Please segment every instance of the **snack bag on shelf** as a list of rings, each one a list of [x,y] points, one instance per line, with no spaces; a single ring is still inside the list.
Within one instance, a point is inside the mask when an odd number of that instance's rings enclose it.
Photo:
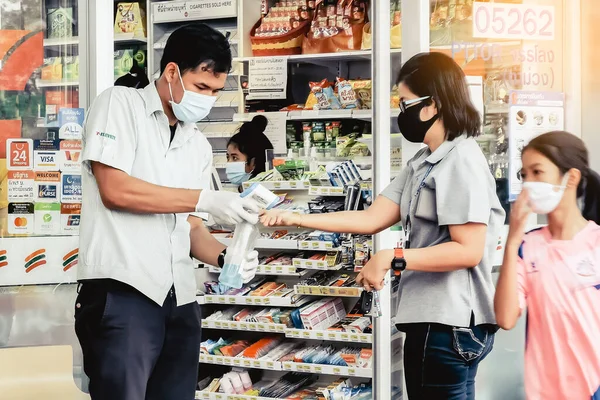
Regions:
[[[48,9],[47,20],[48,38],[52,39],[59,38],[67,38],[73,36],[73,27],[74,23],[73,12],[73,7],[59,8],[54,8]]]
[[[45,81],[61,81],[63,77],[63,66],[61,57],[50,57],[44,59],[41,74],[41,79]]]
[[[363,27],[367,21],[367,11],[369,6],[368,1],[348,0],[338,0],[337,5],[321,0],[316,1],[316,9],[307,35],[302,44],[302,53],[309,54],[330,53],[343,51],[360,50],[361,48]]]
[[[372,109],[372,82],[369,78],[369,80],[354,80],[350,81],[352,85],[352,87],[356,94],[360,102],[360,109]]]
[[[341,107],[340,101],[338,99],[330,82],[325,79],[319,82],[310,82],[309,85],[312,93],[315,95],[317,102],[313,107],[313,109],[324,110],[340,109]]]
[[[342,78],[337,77],[337,90],[341,105],[342,109],[354,109],[359,107],[359,103],[358,99],[351,82]]]
[[[124,2],[122,3],[118,3],[115,19],[114,31],[115,35],[126,35],[137,38],[146,38],[146,23],[145,12],[140,3],[134,2]]]

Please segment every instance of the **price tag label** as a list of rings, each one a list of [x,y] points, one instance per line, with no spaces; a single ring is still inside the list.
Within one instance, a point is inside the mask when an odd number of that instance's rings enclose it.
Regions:
[[[323,369],[323,368],[319,366],[315,366],[314,369],[315,373],[322,373]]]
[[[240,366],[241,364],[241,360],[239,359],[235,359],[234,358],[233,363],[236,366]]]
[[[368,343],[370,342],[369,337],[370,336],[365,335],[361,335],[360,337],[360,341],[364,343]]]
[[[252,366],[252,362],[249,360],[244,360],[244,366],[246,367],[250,367]]]
[[[302,241],[301,243],[300,241],[299,247],[300,245],[300,249],[308,249],[310,246],[310,242],[306,241]]]
[[[218,400],[222,400],[226,399],[226,397],[220,394],[216,394],[215,397]]]
[[[274,369],[274,362],[270,361],[267,361],[267,368],[272,369]]]
[[[331,340],[335,340],[337,337],[338,336],[334,333],[328,333],[328,339]]]
[[[320,243],[315,241],[316,242],[312,242],[312,245],[313,249],[318,249],[320,247]]]
[[[222,325],[220,321],[215,321],[215,327],[217,328],[221,328]]]
[[[258,329],[263,330],[267,329],[265,328],[267,327],[263,324],[258,324]]]
[[[235,324],[234,326],[232,322],[231,326],[230,323],[226,321],[225,321],[221,323],[223,324],[222,325],[224,329],[228,329],[231,328],[235,329]]]
[[[269,297],[265,297],[263,302],[266,306],[267,305],[271,304],[271,299]]]
[[[262,299],[258,297],[257,296],[254,300],[254,303],[258,305],[261,304],[262,304]]]
[[[322,332],[317,332],[316,334],[316,338],[319,339],[324,339],[324,333]]]
[[[264,269],[266,273],[272,273],[272,267],[270,266],[265,266]]]
[[[356,375],[356,370],[353,368],[349,368],[348,371],[348,375]]]
[[[302,265],[302,260],[298,259],[294,259],[293,261],[293,265],[299,267],[303,266]]]
[[[303,332],[303,337],[306,338],[310,338],[311,335],[310,332]]]
[[[359,336],[356,334],[352,334],[350,337],[353,342],[358,342],[359,340]]]
[[[205,302],[208,303],[213,303],[214,301],[213,302],[213,297],[211,296],[205,296]]]
[[[224,297],[219,297],[218,300],[219,303],[224,303],[226,302],[226,298]]]
[[[229,299],[229,303],[232,304],[236,304],[237,300],[235,297],[230,297]]]
[[[282,186],[281,182],[276,181],[274,182],[273,183],[273,187],[276,189],[280,189]]]
[[[511,4],[495,2],[486,3],[482,2],[473,2],[473,37],[478,38],[503,39],[530,40],[554,40],[555,36],[555,7],[551,6],[520,4]]]
[[[253,304],[253,299],[251,298],[246,298],[245,301],[246,304]]]
[[[201,327],[202,326],[204,328],[209,328],[210,326],[208,321],[204,321],[203,319]]]
[[[297,188],[298,186],[298,182],[296,181],[290,181],[289,184],[290,182],[290,187],[293,188]]]
[[[341,374],[341,368],[339,367],[333,367],[333,373],[337,375]]]
[[[261,368],[262,366],[260,361],[256,360],[254,360],[253,363],[254,368]]]
[[[276,267],[276,273],[279,274],[283,273],[284,269],[283,270],[283,266],[280,266]]]
[[[340,335],[342,340],[344,341],[348,341],[350,337],[348,333],[343,333]]]
[[[203,399],[208,399],[206,400],[210,399],[210,394],[208,393],[203,393],[202,395]]]

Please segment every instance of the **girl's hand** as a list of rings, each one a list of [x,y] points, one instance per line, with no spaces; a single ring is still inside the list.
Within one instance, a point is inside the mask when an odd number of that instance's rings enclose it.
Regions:
[[[528,203],[529,198],[526,189],[524,189],[516,200],[511,209],[509,233],[507,239],[507,246],[512,245],[517,247],[521,245],[524,236],[528,218],[532,211]]]
[[[393,250],[382,250],[374,255],[362,269],[357,278],[357,283],[365,288],[365,290],[370,291],[374,289],[379,290],[383,289],[385,275],[390,268],[391,270],[391,265],[394,255]]]
[[[287,211],[271,210],[267,211],[265,210],[260,213],[260,222],[266,227],[293,227],[301,225],[301,215]]]

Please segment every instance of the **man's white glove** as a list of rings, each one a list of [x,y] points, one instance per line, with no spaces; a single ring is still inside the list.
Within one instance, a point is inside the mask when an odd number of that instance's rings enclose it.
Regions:
[[[258,251],[250,251],[246,256],[240,267],[240,271],[243,282],[245,284],[251,281],[256,275],[259,263],[258,256]]]
[[[255,202],[249,199],[240,197],[239,194],[226,191],[220,191],[202,190],[196,208],[195,212],[205,212],[211,214],[215,221],[221,225],[233,226],[244,221],[254,224],[258,223],[258,215],[260,208]]]

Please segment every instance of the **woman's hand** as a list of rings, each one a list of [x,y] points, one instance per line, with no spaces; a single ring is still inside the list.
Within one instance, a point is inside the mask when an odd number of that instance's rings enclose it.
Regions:
[[[393,250],[382,250],[374,255],[362,269],[357,278],[357,283],[365,288],[365,290],[370,291],[374,289],[379,290],[383,289],[385,275],[391,267],[391,263],[394,257],[394,253]]]
[[[261,212],[260,217],[260,222],[266,227],[278,227],[282,226],[287,227],[291,227],[300,226],[302,218],[301,215],[287,211],[272,210],[266,211],[266,210]]]
[[[526,189],[523,190],[513,205],[511,211],[509,226],[509,233],[507,239],[507,247],[512,246],[520,246],[523,240],[528,218],[532,211],[528,203],[529,198]]]

